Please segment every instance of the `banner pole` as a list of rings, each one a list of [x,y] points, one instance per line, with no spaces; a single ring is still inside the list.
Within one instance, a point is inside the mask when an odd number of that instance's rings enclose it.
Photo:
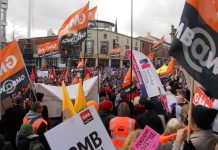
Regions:
[[[131,0],[131,56],[130,60],[131,58],[130,63],[131,70],[130,79],[130,102],[132,98],[131,94],[132,90],[132,66],[133,52],[133,0]]]
[[[23,55],[22,55],[18,44],[16,40],[16,44],[19,49],[19,52],[22,57],[22,61],[24,65],[25,70],[27,75],[28,80],[29,78],[31,88],[33,92],[33,95],[36,101],[37,101],[37,98],[35,92],[33,88],[32,81],[31,80],[27,69],[23,59]]]
[[[98,74],[98,96],[99,98],[100,89],[100,85],[99,72],[100,68],[99,70],[99,54],[100,56],[99,47],[99,34],[98,21],[98,11],[97,14],[97,23],[96,21],[97,25],[97,60],[98,62],[97,66],[98,70],[97,68]],[[100,101],[98,97],[98,99],[98,104]]]
[[[191,119],[192,113],[192,106],[193,100],[194,86],[194,79],[192,76],[191,80],[191,84],[190,99],[189,107],[188,118],[188,128],[187,141],[191,140],[190,139],[191,129],[191,121],[192,117]]]

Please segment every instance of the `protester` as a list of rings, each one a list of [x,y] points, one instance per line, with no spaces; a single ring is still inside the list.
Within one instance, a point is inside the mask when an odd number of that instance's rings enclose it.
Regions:
[[[169,120],[167,124],[164,132],[164,136],[167,136],[177,132],[177,130],[182,129],[184,128],[183,124],[177,119],[175,118],[173,118]],[[173,139],[169,141],[165,144],[160,144],[158,148],[158,150],[171,150],[173,146],[173,143],[174,139]]]
[[[23,124],[20,128],[20,129],[17,136],[18,136],[17,139],[17,150],[45,150],[45,148],[41,142],[40,143],[39,136],[35,134],[33,129],[31,125],[32,124]]]
[[[123,147],[125,140],[128,136],[131,131],[134,131],[135,125],[135,120],[131,118],[130,117],[130,111],[129,107],[127,103],[124,102],[120,104],[118,108],[118,116],[110,120],[110,126],[109,126],[111,133],[111,138],[114,145],[117,149],[121,149]]]
[[[22,106],[22,97],[19,95],[15,97],[13,101],[14,102],[14,106],[6,110],[4,117],[3,116],[4,125],[5,139],[11,142],[14,148],[16,148],[15,142],[16,134],[22,124],[23,117],[25,116],[25,112]]]
[[[144,103],[145,111],[143,114],[139,115],[136,119],[136,128],[145,129],[143,128],[147,125],[160,134],[162,134],[164,130],[161,120],[158,116],[154,114],[152,110],[153,110],[153,103],[152,105],[151,101],[146,100]]]
[[[200,105],[198,106],[193,106],[192,111],[191,124],[191,128],[193,132],[190,137],[190,141],[189,143],[185,142],[184,146],[183,145],[184,140],[183,140],[185,132],[184,133],[184,129],[181,129],[177,131],[177,136],[175,141],[173,145],[173,150],[178,150],[183,148],[181,147],[193,147],[197,150],[206,150],[206,149],[210,150],[214,150],[216,145],[217,140],[216,137],[211,130],[212,128],[212,124],[218,112],[218,111],[214,109],[210,109],[206,107]]]
[[[46,140],[44,136],[44,134],[47,130],[48,126],[47,120],[46,122],[42,117],[42,113],[43,109],[41,102],[37,101],[32,104],[31,109],[26,115],[23,120],[23,122],[24,124],[29,123],[31,124],[34,130],[35,134],[39,135],[39,137],[41,141],[46,147],[47,149],[48,147],[48,145]]]
[[[128,96],[127,92],[123,91],[121,91],[121,100],[119,101],[118,108],[120,104],[124,102],[128,104],[130,111],[130,115],[133,116],[134,114],[134,103],[133,105],[132,100],[131,102]]]
[[[110,100],[106,100],[101,103],[101,108],[99,112],[99,115],[105,127],[109,134],[110,136],[110,132],[109,125],[111,119],[115,117],[112,115],[113,108],[113,104]]]
[[[136,99],[135,97],[134,104],[134,116],[135,118],[140,115],[144,113],[145,109],[143,103],[143,101],[146,101],[146,98],[142,96]]]
[[[42,113],[40,114],[42,114],[42,118],[46,120],[48,123],[48,109],[46,105],[42,105],[43,109]],[[38,93],[37,91],[36,96],[37,101],[42,102],[43,100],[44,94],[39,92]]]
[[[14,150],[13,146],[12,146],[11,142],[7,141],[4,140],[4,136],[2,135],[0,135],[0,150]]]
[[[142,131],[143,130],[137,129],[139,130],[136,130],[130,133],[126,139],[122,150],[132,150],[132,146],[135,141],[138,137]]]

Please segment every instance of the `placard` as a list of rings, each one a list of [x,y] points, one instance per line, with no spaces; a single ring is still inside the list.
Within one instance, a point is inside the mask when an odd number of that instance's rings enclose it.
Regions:
[[[45,136],[52,150],[83,150],[81,149],[88,150],[115,150],[115,148],[98,114],[93,106],[79,113],[70,119],[64,122],[50,130],[45,133]]]
[[[196,87],[196,89],[193,99],[193,103],[195,106],[200,105],[202,105],[209,108],[212,108],[213,103],[212,102],[206,95],[199,87]]]

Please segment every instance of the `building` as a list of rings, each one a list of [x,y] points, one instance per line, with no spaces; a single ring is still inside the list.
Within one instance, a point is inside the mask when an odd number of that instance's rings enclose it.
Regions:
[[[31,46],[33,49],[32,56],[34,56],[35,65],[39,67],[47,63],[53,66],[58,66],[59,63],[65,63],[69,66],[75,65],[78,59],[83,58],[87,58],[87,65],[92,66],[97,66],[98,64],[104,66],[110,66],[121,67],[125,65],[129,66],[130,63],[128,58],[126,55],[124,50],[131,49],[131,37],[126,35],[115,32],[117,30],[114,24],[110,22],[104,21],[94,21],[95,25],[91,28],[88,29],[87,40],[77,45],[70,49],[59,50],[60,54],[53,56],[42,58],[38,57],[37,52],[37,47],[41,44],[48,42],[54,41],[58,36],[53,36],[41,37],[31,38]],[[30,53],[25,50],[25,44],[27,39],[22,39],[17,40],[24,58],[25,62],[27,62],[29,58]],[[140,39],[133,38],[133,49],[137,50],[141,50]],[[120,54],[114,57],[110,55],[111,50],[120,47]]]
[[[0,49],[2,49],[4,45],[5,45],[7,41],[6,36],[6,26],[7,24],[6,19],[8,4],[8,0],[0,0]]]
[[[156,41],[159,41],[160,39],[153,36],[149,33],[144,37],[138,37],[139,40],[140,38],[141,44],[141,49],[142,53],[144,53],[146,55],[150,54],[148,53],[153,53],[154,55],[153,64],[157,67],[159,67],[163,65],[164,64],[168,64],[170,59],[170,55],[169,57],[168,53],[170,45],[170,43],[169,43],[164,40],[163,44],[154,50],[153,48],[152,50],[152,47]]]

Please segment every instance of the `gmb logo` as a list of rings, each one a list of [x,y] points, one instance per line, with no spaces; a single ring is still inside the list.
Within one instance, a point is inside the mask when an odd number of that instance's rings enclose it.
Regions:
[[[4,88],[6,93],[9,94],[13,92],[14,92],[14,91],[16,87],[16,83],[12,80],[6,80],[3,85]]]
[[[192,29],[188,28],[190,27],[185,27],[184,23],[181,23],[176,34],[176,38],[180,40],[179,41],[183,43],[183,53],[188,64],[191,68],[200,73],[204,72],[203,71],[203,67],[205,67],[209,69],[213,68],[212,71],[213,74],[216,75],[218,74],[218,59],[216,56],[216,48],[215,43],[213,39],[208,32],[207,32],[203,29],[199,27],[196,27]]]

